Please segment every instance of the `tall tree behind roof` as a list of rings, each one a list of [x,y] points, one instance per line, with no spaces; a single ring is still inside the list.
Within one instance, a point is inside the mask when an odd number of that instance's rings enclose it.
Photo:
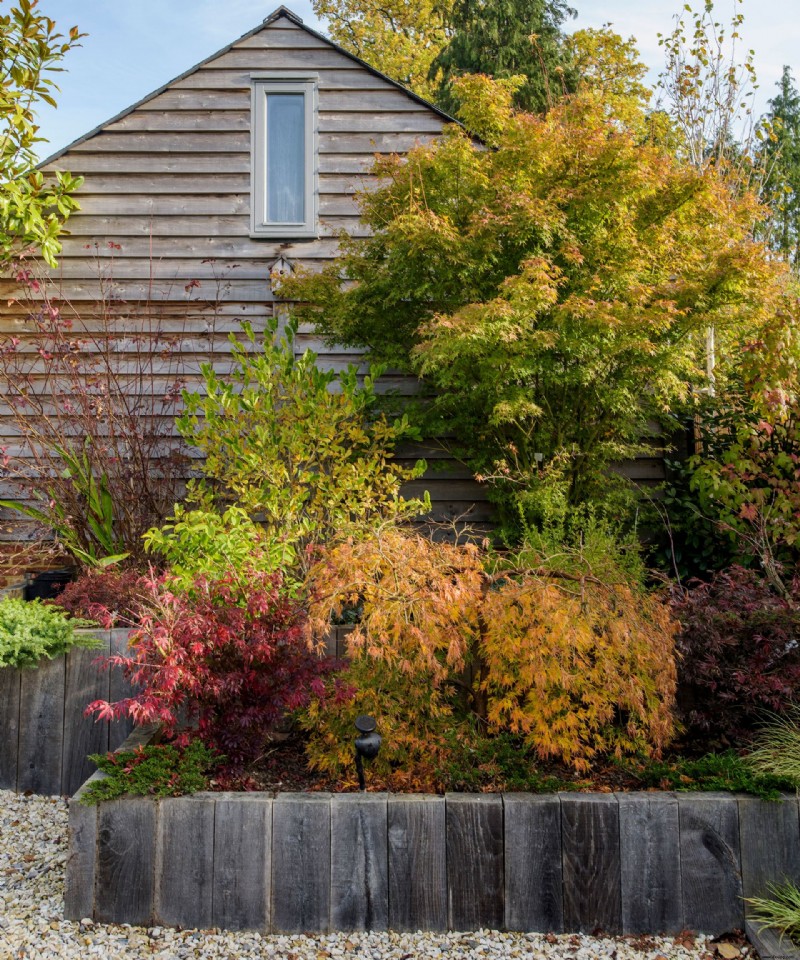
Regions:
[[[562,28],[565,21],[576,13],[564,0],[455,0],[451,18],[452,38],[432,63],[431,79],[438,78],[437,104],[453,114],[460,106],[451,81],[464,74],[481,73],[500,79],[524,75],[525,81],[514,94],[515,106],[522,110],[540,113],[545,111],[566,92],[574,90],[577,77]]]
[[[447,42],[452,0],[311,0],[316,16],[326,20],[331,39],[385,74],[409,87],[420,96],[432,98],[437,85],[428,78],[432,63]]]
[[[767,116],[771,133],[764,142],[765,167],[767,171],[764,188],[765,198],[770,202],[772,213],[770,244],[796,267],[800,264],[800,93],[796,87],[789,66],[784,66],[777,95],[769,101],[770,109]]]

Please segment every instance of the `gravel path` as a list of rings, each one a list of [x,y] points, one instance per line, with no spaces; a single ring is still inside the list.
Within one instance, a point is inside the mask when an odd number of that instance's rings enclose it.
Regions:
[[[0,960],[71,960],[149,958],[164,960],[240,960],[247,958],[284,958],[288,960],[325,960],[340,957],[368,960],[415,960],[419,958],[502,960],[509,958],[540,958],[544,960],[624,960],[711,960],[717,951],[705,938],[674,940],[668,938],[600,939],[584,936],[520,935],[491,932],[440,935],[360,934],[322,936],[315,938],[189,931],[69,922],[63,919],[62,904],[67,835],[67,809],[64,801],[55,798],[21,797],[0,790]]]

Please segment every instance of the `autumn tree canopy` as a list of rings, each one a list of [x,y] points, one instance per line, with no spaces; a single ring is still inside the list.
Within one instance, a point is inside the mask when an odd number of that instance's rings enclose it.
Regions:
[[[776,377],[793,369],[791,329],[798,311],[785,265],[775,261],[753,237],[753,227],[766,213],[752,193],[732,190],[716,167],[699,168],[659,143],[644,139],[633,100],[622,97],[615,113],[590,84],[542,116],[513,110],[514,82],[470,76],[458,81],[462,121],[482,142],[454,126],[436,143],[417,147],[405,158],[383,157],[375,165],[384,186],[361,197],[362,214],[374,235],[345,241],[340,258],[320,274],[297,281],[292,295],[311,304],[302,310],[330,340],[367,348],[371,356],[421,376],[433,394],[425,412],[429,433],[458,438],[458,452],[477,473],[494,479],[492,489],[507,518],[535,522],[542,489],[555,484],[572,505],[605,498],[610,488],[609,467],[641,449],[652,420],[667,417],[705,385],[703,334],[713,324],[718,338],[718,384],[731,374]],[[764,363],[759,351],[772,343],[782,363]]]

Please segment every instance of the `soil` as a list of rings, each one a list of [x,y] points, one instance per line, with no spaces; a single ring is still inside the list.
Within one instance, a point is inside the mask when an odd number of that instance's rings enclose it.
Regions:
[[[351,773],[336,779],[308,768],[305,751],[305,735],[297,731],[273,734],[270,745],[260,759],[245,771],[243,777],[234,784],[223,778],[211,782],[211,790],[242,789],[275,792],[350,792],[359,789],[354,765]],[[579,774],[569,767],[556,761],[539,762],[534,767],[540,778],[553,780],[552,790],[575,790],[579,792],[625,792],[658,789],[642,785],[642,781],[632,773],[610,763],[598,765],[588,774]],[[405,779],[401,773],[387,779],[372,775],[367,764],[366,777],[368,791],[413,792],[432,792],[429,784],[416,784]],[[487,781],[478,788],[484,792],[513,791],[514,787],[504,783]],[[531,790],[530,785],[516,789]]]

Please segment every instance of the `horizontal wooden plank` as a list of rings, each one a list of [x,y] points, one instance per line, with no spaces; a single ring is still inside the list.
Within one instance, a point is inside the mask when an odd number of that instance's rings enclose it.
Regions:
[[[274,30],[271,26],[252,35],[238,41],[233,45],[233,50],[239,50],[270,51],[278,49],[300,49],[318,51],[331,49],[331,44],[299,28],[284,30]]]
[[[246,69],[250,71],[283,70],[298,70],[303,69],[315,72],[322,68],[330,68],[353,69],[353,61],[335,49],[328,47],[316,48],[310,46],[293,49],[273,49],[261,52],[236,47],[218,57],[203,67],[203,71]]]
[[[324,90],[397,91],[396,87],[390,83],[354,64],[345,57],[332,64],[319,62],[313,72],[319,76],[320,95]],[[206,65],[189,75],[170,85],[170,90],[192,89],[245,90],[249,91],[252,83],[250,75],[252,68],[221,64],[217,62]],[[266,71],[279,68],[273,63],[257,68]]]
[[[207,217],[218,216],[250,215],[250,195],[249,188],[237,193],[194,195],[190,193],[163,195],[149,195],[143,192],[134,192],[133,185],[128,184],[128,193],[120,191],[116,195],[96,194],[81,192],[77,199],[80,204],[80,212],[74,215],[70,222],[70,229],[75,233],[80,232],[82,217],[91,215],[174,216],[194,215]],[[359,211],[355,198],[351,195],[326,193],[319,198],[320,217],[337,216],[359,216]]]
[[[196,154],[201,153],[250,154],[250,131],[231,131],[209,132],[190,130],[176,130],[169,132],[115,132],[108,129],[71,148],[68,159],[62,158],[65,166],[71,165],[74,171],[81,169],[81,161],[73,158],[85,153],[175,153]],[[432,133],[421,132],[401,133],[320,133],[318,140],[319,154],[332,153],[362,154],[385,153],[405,153],[417,143],[431,139]]]
[[[177,216],[94,216],[87,214],[78,216],[70,221],[69,234],[74,237],[83,237],[88,242],[91,238],[98,237],[115,239],[141,235],[185,237],[196,236],[211,236],[246,237],[249,232],[249,219],[248,215],[206,217],[201,215]],[[321,217],[319,223],[320,236],[334,236],[344,229],[355,235],[364,235],[367,229],[355,217]],[[275,245],[283,247],[288,237],[280,244],[280,238],[270,241]]]
[[[133,173],[173,173],[177,174],[222,173],[227,174],[250,171],[250,152],[226,153],[223,160],[220,154],[207,154],[192,152],[182,154],[162,152],[152,154],[136,152],[95,151],[93,145],[98,142],[96,137],[86,142],[86,152],[75,153],[69,152],[44,169],[48,172],[69,170],[78,176],[95,172],[112,173],[116,172]],[[371,151],[364,153],[319,155],[318,169],[321,174],[362,174],[371,168],[374,159]]]
[[[250,173],[219,174],[215,173],[188,175],[169,173],[164,174],[132,173],[95,173],[88,176],[84,185],[76,196],[82,207],[87,196],[111,194],[130,194],[151,197],[155,195],[182,195],[195,196],[202,195],[249,194],[251,185]],[[318,179],[318,188],[320,196],[353,194],[359,191],[373,189],[380,184],[380,180],[373,176],[363,173],[343,176],[334,174],[321,175]]]
[[[212,109],[144,111],[138,110],[103,128],[104,132],[112,134],[130,132],[182,132],[213,133],[233,131],[251,131],[251,113],[248,105],[247,109]],[[332,132],[384,132],[439,133],[442,128],[442,119],[427,110],[388,112],[379,109],[373,112],[345,111],[326,112],[320,109],[318,117],[318,130],[321,134]]]
[[[177,235],[170,237],[129,236],[125,237],[98,228],[94,235],[99,243],[96,250],[92,243],[88,251],[86,246],[91,237],[66,237],[62,239],[65,256],[83,255],[94,258],[114,258],[121,254],[134,257],[153,257],[161,259],[192,257],[203,258],[210,257],[235,259],[260,257],[265,263],[270,264],[281,255],[289,259],[301,259],[307,262],[332,259],[335,255],[339,245],[338,237],[324,237],[313,240],[298,240],[282,244],[279,240],[253,239],[247,236],[195,236]],[[121,250],[107,246],[111,242],[120,244]]]

